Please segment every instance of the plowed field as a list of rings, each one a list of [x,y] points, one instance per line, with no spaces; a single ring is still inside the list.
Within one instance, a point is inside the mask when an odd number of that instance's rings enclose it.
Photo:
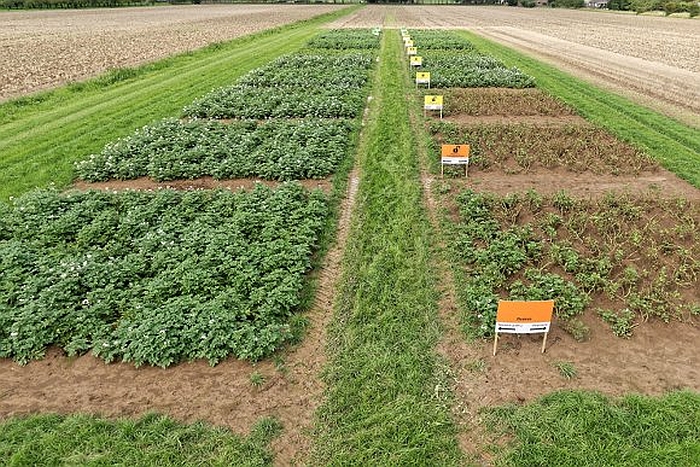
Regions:
[[[27,93],[94,76],[110,69],[133,66],[216,43],[337,10],[338,6],[284,5],[194,5],[190,6],[106,9],[92,10],[0,12],[0,100],[16,97]]]

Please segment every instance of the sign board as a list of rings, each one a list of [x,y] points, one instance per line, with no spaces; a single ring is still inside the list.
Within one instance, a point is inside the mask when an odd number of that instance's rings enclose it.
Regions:
[[[408,36],[408,30],[404,28],[403,27],[400,31],[402,37],[404,37]]]
[[[465,165],[465,178],[468,174],[468,170],[470,147],[468,144],[452,145],[443,144],[441,147],[441,175],[444,176],[444,165]]]
[[[406,51],[408,56],[413,56],[417,55],[417,47],[407,47],[407,49]]]
[[[381,29],[379,28],[375,28],[372,30],[372,34],[376,36],[379,36],[381,31]]]
[[[423,57],[414,55],[409,57],[409,62],[410,66],[414,67],[422,66],[422,58]]]
[[[406,38],[404,41],[405,48],[414,47],[414,42],[410,38]]]
[[[543,354],[545,350],[546,342],[551,323],[554,305],[554,300],[547,301],[499,301],[496,318],[495,335],[493,354],[495,355],[496,351],[499,333],[524,334],[544,333],[542,349]]]
[[[424,115],[429,109],[434,111],[439,110],[441,119],[443,115],[443,95],[426,95],[424,98]]]
[[[430,87],[430,72],[417,72],[416,75],[416,85],[423,84],[427,84],[428,90]]]

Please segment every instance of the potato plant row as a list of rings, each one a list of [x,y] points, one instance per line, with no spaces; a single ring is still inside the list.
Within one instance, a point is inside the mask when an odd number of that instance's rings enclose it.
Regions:
[[[235,85],[214,90],[185,108],[182,115],[193,118],[253,118],[257,119],[317,117],[326,118],[353,118],[361,113],[365,103],[366,86],[373,59],[372,55],[365,53],[355,53],[329,54],[301,53],[282,57],[265,66],[252,71],[241,78]]]
[[[21,363],[41,357],[48,345],[58,345],[70,355],[91,351],[107,361],[119,360],[165,367],[183,360],[206,359],[213,364],[230,355],[253,360],[263,358],[293,336],[293,313],[298,305],[307,270],[328,210],[325,196],[292,182],[273,190],[260,184],[250,192],[211,191],[103,192],[94,191],[60,194],[54,191],[35,191],[13,201],[12,205],[0,205],[0,358],[12,358]]]
[[[587,307],[593,307],[618,336],[629,336],[637,321],[655,318],[667,321],[684,316],[700,315],[700,296],[694,286],[700,273],[700,236],[696,227],[700,221],[699,207],[683,199],[661,199],[653,193],[637,197],[628,194],[612,193],[595,200],[573,198],[564,192],[543,196],[534,191],[503,196],[466,190],[457,197],[459,215],[451,236],[453,253],[465,286],[459,289],[464,304],[466,325],[482,336],[492,335],[498,300],[556,300],[555,312],[562,326],[576,338],[586,339],[587,327],[577,318]]]
[[[422,59],[422,69],[431,73],[431,87],[438,88],[444,88],[457,87],[461,88],[484,87],[517,88],[527,88],[535,86],[534,78],[514,67],[508,68],[499,60],[489,55],[485,55],[477,52],[470,43],[451,32],[434,30],[428,31],[409,31]]]
[[[75,165],[78,175],[86,181],[105,181],[111,179],[131,179],[148,176],[158,181],[199,178],[205,175],[219,179],[257,177],[274,180],[286,180],[323,178],[333,173],[348,152],[349,136],[354,126],[349,120],[332,120],[272,121],[261,123],[254,121],[243,121],[226,124],[218,121],[167,119],[139,130],[133,134],[108,145],[100,152]]]
[[[348,50],[355,49],[378,50],[380,44],[379,35],[374,33],[372,29],[337,29],[327,31],[320,34],[311,39],[307,45],[310,48],[336,50]]]

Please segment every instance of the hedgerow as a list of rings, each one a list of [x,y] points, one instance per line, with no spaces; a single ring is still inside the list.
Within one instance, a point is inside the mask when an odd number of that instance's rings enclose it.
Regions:
[[[93,191],[62,194],[49,190],[32,191],[0,209],[0,358],[12,358],[21,363],[41,357],[48,345],[57,345],[71,355],[90,351],[107,361],[122,360],[165,367],[182,360],[207,359],[212,365],[230,355],[255,361],[267,355],[293,337],[294,315],[314,248],[327,214],[327,203],[322,192],[309,192],[297,184],[285,184],[275,190],[259,185],[250,192],[208,191],[178,192],[174,191],[109,193]]]

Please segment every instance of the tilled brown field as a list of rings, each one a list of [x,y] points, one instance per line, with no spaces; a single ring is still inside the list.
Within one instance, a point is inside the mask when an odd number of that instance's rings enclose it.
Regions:
[[[394,6],[388,7],[372,6],[334,22],[333,27],[368,27],[380,25],[388,27],[468,29],[481,35],[525,52],[589,81],[615,91],[693,126],[700,127],[700,20],[692,19],[643,16],[594,11],[577,11],[539,8],[531,9],[504,7],[417,6],[412,7]]]
[[[128,8],[89,10],[0,12],[0,100],[20,96],[27,93],[94,76],[110,69],[137,65],[230,39],[337,10],[340,6],[288,5],[193,5],[189,6]]]

